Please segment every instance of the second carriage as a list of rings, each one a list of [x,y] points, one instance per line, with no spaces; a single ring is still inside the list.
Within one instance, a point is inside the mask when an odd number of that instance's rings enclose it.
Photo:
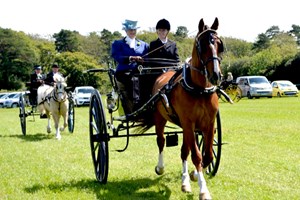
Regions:
[[[20,95],[19,100],[19,114],[21,129],[23,135],[26,135],[27,131],[26,126],[27,122],[26,121],[27,117],[32,117],[31,121],[34,122],[37,115],[40,119],[40,114],[41,114],[38,109],[37,100],[37,95],[35,95],[29,91],[26,91],[24,94]],[[64,91],[68,100],[68,129],[70,133],[73,133],[74,129],[75,121],[75,111],[74,107],[75,107],[72,95],[72,93],[70,90],[70,88],[66,88],[65,91]],[[31,87],[30,82],[25,84],[29,88]],[[53,98],[50,95],[49,98]]]

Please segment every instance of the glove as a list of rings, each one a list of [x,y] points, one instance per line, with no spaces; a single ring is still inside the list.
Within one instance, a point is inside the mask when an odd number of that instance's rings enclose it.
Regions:
[[[143,60],[144,59],[140,56],[130,56],[129,59],[130,62],[142,62]]]

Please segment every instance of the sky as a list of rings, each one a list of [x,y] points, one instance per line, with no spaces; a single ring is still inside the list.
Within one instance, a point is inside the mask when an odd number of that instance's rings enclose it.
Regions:
[[[176,32],[178,26],[185,26],[188,30],[191,36],[196,34],[198,23],[202,17],[206,25],[211,26],[216,16],[219,20],[219,27],[218,32],[219,36],[236,38],[251,42],[255,42],[259,33],[264,33],[272,26],[277,26],[283,31],[287,31],[291,30],[293,24],[300,25],[300,14],[298,4],[298,0],[278,0],[274,1],[268,0],[165,0],[151,0],[147,1],[139,0],[132,0],[128,1],[122,0],[36,0],[3,0],[0,5],[0,28],[9,28],[16,31],[22,31],[28,34],[38,34],[45,37],[58,33],[62,29],[76,31],[83,35],[87,35],[91,32],[101,32],[104,28],[112,32],[118,31],[124,35],[122,28],[122,23],[126,19],[138,21],[139,30],[148,30],[156,26],[157,21],[163,18],[167,19],[171,24],[171,32]]]

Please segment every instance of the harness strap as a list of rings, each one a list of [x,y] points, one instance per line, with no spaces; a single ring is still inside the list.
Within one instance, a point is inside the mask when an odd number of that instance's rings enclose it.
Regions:
[[[217,88],[217,86],[213,86],[211,87],[205,88],[194,86],[192,86],[192,83],[190,75],[190,70],[188,72],[188,69],[193,69],[193,70],[195,69],[203,75],[207,72],[204,70],[200,70],[186,63],[183,67],[182,78],[180,81],[182,87],[188,92],[196,96],[203,95],[210,95],[216,92]]]

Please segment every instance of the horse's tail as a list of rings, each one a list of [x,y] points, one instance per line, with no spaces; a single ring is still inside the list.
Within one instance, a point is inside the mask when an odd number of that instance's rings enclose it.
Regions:
[[[148,130],[155,125],[153,115],[153,111],[146,111],[146,113],[143,113],[143,119],[139,122],[139,126],[136,128],[136,132],[140,134],[144,133]]]

